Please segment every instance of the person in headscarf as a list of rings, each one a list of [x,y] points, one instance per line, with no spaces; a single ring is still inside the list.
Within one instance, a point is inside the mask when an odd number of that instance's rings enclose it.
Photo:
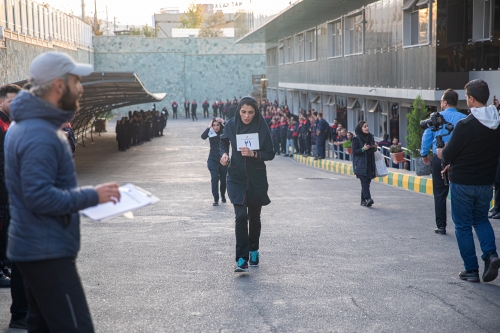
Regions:
[[[265,161],[274,160],[275,154],[269,128],[265,120],[258,111],[257,101],[252,97],[243,97],[238,103],[235,117],[227,120],[220,142],[221,165],[229,165],[227,175],[227,188],[229,199],[234,206],[235,214],[236,258],[237,266],[234,272],[248,272],[248,265],[256,267],[259,263],[259,241],[261,229],[261,208],[271,202],[268,196],[268,185]],[[242,134],[258,134],[259,149],[255,150],[245,147],[238,150],[237,146],[237,136]],[[231,145],[231,158],[229,160],[229,151]]]
[[[221,118],[213,118],[210,122],[208,128],[201,134],[201,138],[205,141],[209,137],[210,147],[210,151],[207,162],[207,165],[211,175],[212,192],[214,199],[213,206],[219,206],[219,180],[220,182],[220,196],[222,203],[226,203],[225,192],[226,194],[226,182],[227,166],[220,165],[220,137],[223,132],[224,122]]]
[[[369,131],[369,127],[367,121],[360,121],[355,130],[356,136],[352,138],[353,160],[353,171],[356,176],[360,180],[362,188],[361,195],[361,206],[371,207],[374,203],[370,193],[370,184],[372,179],[376,177],[375,166],[375,159],[374,154],[377,149],[373,135]]]

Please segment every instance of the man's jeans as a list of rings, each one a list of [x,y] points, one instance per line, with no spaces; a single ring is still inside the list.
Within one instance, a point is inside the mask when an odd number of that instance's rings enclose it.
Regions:
[[[286,154],[290,156],[293,156],[295,150],[295,146],[293,138],[291,139],[287,139],[286,146]],[[289,153],[289,148],[291,145],[291,150]]]
[[[478,264],[472,230],[472,226],[479,240],[481,249],[483,253],[482,257],[483,261],[490,253],[496,252],[495,237],[494,232],[488,218],[488,212],[493,193],[492,185],[462,185],[450,182],[452,217],[455,227],[456,236],[461,256],[464,262],[465,270],[469,270],[478,269]]]

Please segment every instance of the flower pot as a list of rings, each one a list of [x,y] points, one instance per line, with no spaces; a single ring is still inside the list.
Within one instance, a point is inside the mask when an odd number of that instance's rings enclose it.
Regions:
[[[344,148],[346,154],[352,154],[352,148]]]
[[[405,161],[404,156],[404,152],[398,152],[396,153],[391,153],[391,155],[393,163],[397,164],[401,163]]]
[[[429,165],[425,165],[422,160],[422,157],[417,157],[419,158],[415,158],[415,171],[417,176],[422,176],[429,175],[432,173],[432,169],[430,163]]]

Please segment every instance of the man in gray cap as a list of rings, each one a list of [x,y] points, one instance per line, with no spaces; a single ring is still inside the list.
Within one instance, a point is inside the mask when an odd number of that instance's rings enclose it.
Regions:
[[[61,129],[62,124],[72,119],[79,107],[78,101],[84,91],[79,77],[91,74],[93,70],[92,65],[75,63],[73,59],[64,53],[50,52],[35,57],[30,67],[30,81],[32,85],[30,92],[21,91],[11,104],[10,112],[13,122],[8,131],[5,141],[5,172],[11,215],[7,256],[16,264],[24,278],[28,303],[28,332],[94,332],[92,320],[75,262],[80,247],[79,210],[102,203],[119,200],[120,196],[117,183],[107,183],[92,187],[78,187],[72,154],[67,140]]]

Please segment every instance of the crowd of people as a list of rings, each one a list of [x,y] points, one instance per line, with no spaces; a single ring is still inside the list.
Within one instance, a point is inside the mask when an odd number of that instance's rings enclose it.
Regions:
[[[119,151],[125,151],[131,147],[143,144],[145,142],[149,142],[154,138],[163,136],[163,131],[166,127],[169,115],[167,109],[165,108],[161,111],[156,111],[152,110],[146,111],[129,111],[128,116],[123,117],[116,122],[116,139]]]
[[[226,98],[226,102],[221,100],[217,99],[211,104],[208,100],[205,99],[202,104],[203,116],[204,119],[211,118],[216,118],[218,117],[224,120],[230,119],[234,117],[236,113],[239,101],[235,96],[232,100]],[[185,119],[191,118],[193,122],[198,120],[197,116],[198,104],[195,99],[192,102],[186,97],[183,104],[185,113]],[[178,112],[179,104],[175,100],[171,103],[172,113],[172,119],[178,119]],[[212,111],[210,115],[210,107]]]

